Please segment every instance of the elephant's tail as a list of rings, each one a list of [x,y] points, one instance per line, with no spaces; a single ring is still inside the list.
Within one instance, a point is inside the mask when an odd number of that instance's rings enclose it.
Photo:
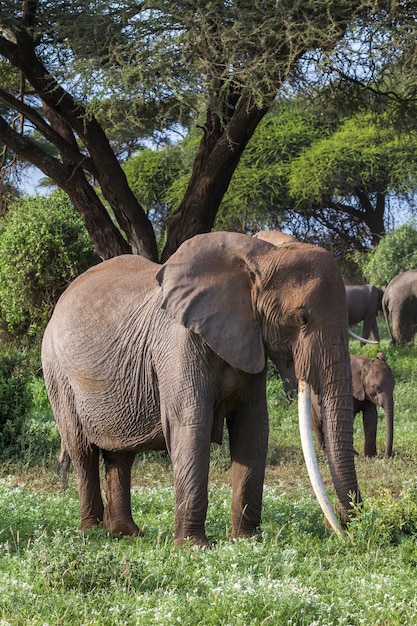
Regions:
[[[394,339],[391,327],[389,321],[389,313],[387,303],[383,297],[382,304],[382,309],[387,328],[391,339],[391,342],[395,344]]]
[[[56,462],[55,470],[57,475],[61,482],[63,490],[66,490],[68,485],[68,476],[71,460],[70,456],[68,452],[63,443],[61,443],[61,448],[59,456]]]

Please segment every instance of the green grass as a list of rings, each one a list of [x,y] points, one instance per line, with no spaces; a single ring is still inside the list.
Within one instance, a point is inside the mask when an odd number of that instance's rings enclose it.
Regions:
[[[99,527],[84,535],[78,532],[79,512],[75,478],[71,472],[68,490],[63,493],[53,471],[49,452],[36,464],[31,459],[2,466],[0,476],[0,626],[61,625],[223,625],[389,626],[417,624],[417,378],[414,367],[417,355],[412,349],[391,349],[384,338],[381,346],[396,375],[394,457],[382,459],[385,434],[384,420],[379,422],[378,441],[379,458],[371,460],[363,457],[363,431],[360,417],[355,421],[355,448],[360,452],[355,463],[365,503],[348,527],[344,541],[330,534],[323,524],[322,515],[309,486],[299,442],[296,405],[287,401],[279,382],[271,379],[268,384],[271,433],[264,496],[262,536],[251,540],[231,541],[229,517],[230,495],[230,475],[227,446],[213,447],[207,533],[216,543],[212,551],[190,548],[175,549],[172,544],[173,514],[172,474],[169,460],[164,455],[150,453],[138,457],[134,467],[132,502],[135,519],[144,532],[144,538],[114,539]],[[331,484],[325,455],[320,453],[319,462],[326,484]],[[40,420],[42,433],[49,432],[45,416]],[[357,342],[351,344],[352,351],[360,352]]]

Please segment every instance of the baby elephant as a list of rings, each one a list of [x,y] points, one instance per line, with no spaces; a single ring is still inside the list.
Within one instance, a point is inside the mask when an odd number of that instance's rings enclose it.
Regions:
[[[354,417],[358,412],[362,412],[365,438],[364,453],[366,457],[373,457],[377,455],[376,445],[377,425],[377,406],[384,409],[386,428],[386,438],[385,457],[392,456],[393,436],[393,423],[394,415],[393,404],[394,377],[391,369],[386,362],[384,354],[379,352],[375,359],[361,356],[350,355],[351,363],[354,406]],[[313,393],[311,401],[313,427],[319,448],[324,449],[325,447],[320,408],[317,396]]]

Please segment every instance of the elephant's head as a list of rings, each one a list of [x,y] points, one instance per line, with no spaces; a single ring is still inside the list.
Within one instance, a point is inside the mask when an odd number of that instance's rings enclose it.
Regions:
[[[277,247],[268,242],[234,233],[212,233],[194,237],[183,244],[157,275],[162,287],[165,308],[170,315],[202,337],[212,349],[233,367],[256,375],[266,367],[266,357],[293,358],[297,378],[308,383],[319,396],[322,407],[326,447],[333,481],[338,498],[342,518],[346,520],[351,504],[351,493],[359,494],[354,463],[352,414],[353,409],[350,361],[348,351],[348,327],[344,285],[336,263],[328,252],[316,246],[296,242]]]

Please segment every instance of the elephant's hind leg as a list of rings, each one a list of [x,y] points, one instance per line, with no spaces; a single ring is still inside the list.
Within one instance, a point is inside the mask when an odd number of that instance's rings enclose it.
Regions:
[[[58,368],[51,366],[48,362],[44,362],[44,375],[49,398],[52,406],[59,431],[61,435],[61,459],[65,461],[66,454],[70,456],[77,477],[81,516],[80,530],[88,529],[102,522],[104,509],[101,494],[99,472],[99,449],[94,445],[89,445],[85,436],[77,413],[74,393],[64,373]]]
[[[86,530],[101,523],[103,519],[103,513],[104,509],[101,495],[99,471],[99,449],[95,446],[90,446],[80,454],[78,447],[76,454],[69,445],[69,453],[73,462],[78,481],[78,488],[80,503],[81,517],[80,530]]]
[[[107,530],[113,534],[122,535],[140,535],[142,534],[138,527],[133,520],[131,509],[131,469],[136,453],[123,451],[119,452],[102,451],[105,464],[106,476],[106,506],[104,512],[103,523]]]

